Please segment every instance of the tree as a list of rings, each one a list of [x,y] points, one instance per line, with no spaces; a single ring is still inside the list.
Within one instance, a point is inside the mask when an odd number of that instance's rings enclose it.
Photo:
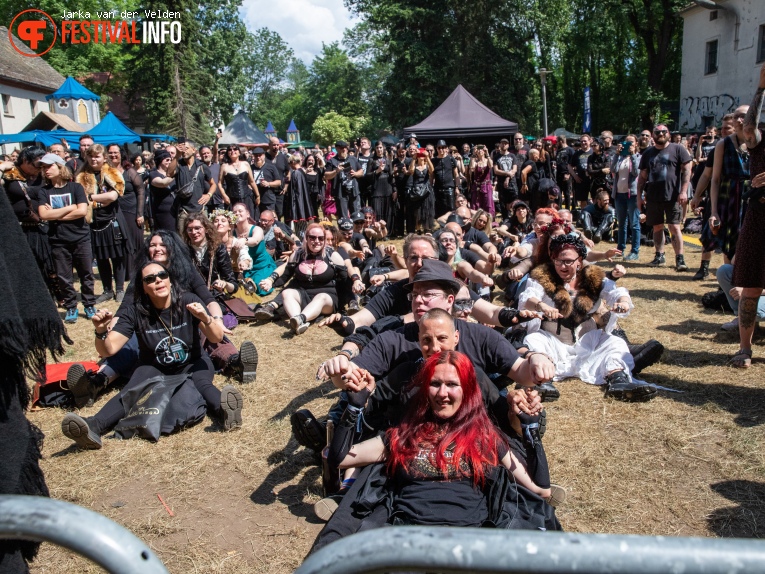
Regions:
[[[312,127],[312,139],[322,146],[332,146],[336,140],[349,140],[353,134],[351,119],[334,111],[329,111],[316,119]]]

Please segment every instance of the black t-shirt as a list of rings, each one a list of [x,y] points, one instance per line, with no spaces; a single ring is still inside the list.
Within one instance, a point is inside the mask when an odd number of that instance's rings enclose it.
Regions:
[[[350,175],[350,171],[356,172],[361,169],[361,165],[356,157],[349,155],[346,159],[342,160],[336,156],[330,159],[328,170],[333,171],[337,170],[340,164],[344,164],[345,168],[335,175],[335,177],[331,180],[332,184],[332,193],[333,197],[350,197],[358,194],[359,184],[356,178]]]
[[[175,207],[178,210],[183,209],[188,212],[199,212],[205,207],[199,204],[199,200],[206,192],[205,184],[210,180],[212,176],[208,167],[199,160],[195,160],[191,167],[180,163],[179,162],[175,177],[177,189],[180,191],[188,186],[187,190],[191,191],[191,195],[185,198],[176,192]]]
[[[3,180],[5,190],[14,212],[20,222],[24,222],[35,223],[29,217],[30,211],[37,215],[40,201],[38,201],[39,186],[42,184],[42,178],[39,176],[33,180],[28,180],[24,182],[16,180]],[[28,204],[24,193],[24,188],[22,184],[26,187],[26,191],[29,196],[30,204]]]
[[[570,173],[570,165],[574,151],[572,147],[566,147],[558,151],[556,158],[556,176],[560,182],[564,175]]]
[[[284,185],[286,175],[289,171],[289,162],[286,155],[282,153],[277,153],[274,159],[269,153],[265,153],[266,164],[270,164],[276,166],[278,177],[274,178],[280,180]]]
[[[477,254],[470,250],[465,248],[460,248],[460,255],[463,260],[467,262],[474,267],[481,259]]]
[[[454,170],[457,166],[456,160],[448,153],[444,158],[435,157],[431,160],[434,167],[435,186],[442,188],[453,187],[455,186],[454,175]]]
[[[188,289],[182,289],[197,296],[203,303],[206,308],[211,303],[217,301],[207,287],[205,281],[200,274],[196,273],[190,273]],[[133,305],[134,291],[134,283],[132,280],[126,289],[123,301],[118,309],[115,313],[115,316],[120,317],[124,309]]]
[[[460,334],[457,350],[467,355],[476,367],[482,369],[488,374],[498,373],[507,375],[519,357],[518,353],[507,340],[494,330],[479,324],[466,322],[459,319],[455,321]],[[380,378],[389,372],[396,366],[406,361],[415,361],[422,356],[418,341],[419,324],[410,323],[395,331],[386,331],[374,338],[353,361],[358,367],[366,369],[376,378]]]
[[[62,188],[56,188],[48,184],[38,190],[38,197],[39,203],[49,204],[54,209],[71,205],[84,204],[88,203],[84,188],[78,183],[69,181]],[[90,236],[90,228],[83,217],[69,221],[51,221],[49,236],[51,244],[73,244],[88,240]]]
[[[407,292],[403,287],[410,282],[408,278],[395,282],[376,294],[367,304],[365,308],[368,311],[378,320],[385,316],[398,315],[405,315],[411,311],[411,304],[407,299]]]
[[[103,205],[102,207],[93,209],[93,219],[92,226],[96,229],[101,229],[115,219],[119,210],[119,200],[115,200],[107,205]],[[93,173],[99,189],[96,193],[104,193],[117,191],[105,182],[102,173]]]
[[[359,180],[359,185],[361,193],[365,195],[370,193],[373,180],[372,170],[370,168],[370,163],[373,159],[373,155],[370,151],[370,154],[365,156],[361,154],[357,155],[356,158],[360,166],[364,171],[364,175]]]
[[[490,240],[487,234],[471,226],[464,234],[463,241],[471,243],[476,243],[480,246],[483,247],[486,243],[490,243]]]
[[[645,185],[645,200],[650,201],[675,201],[681,190],[681,173],[683,165],[691,161],[691,157],[686,148],[678,144],[669,143],[664,149],[658,149],[654,146],[650,147],[642,154],[639,169],[648,171],[648,179]]]
[[[170,308],[160,311],[153,308],[148,318],[142,315],[133,303],[121,310],[120,318],[114,327],[114,331],[130,338],[134,333],[137,337],[139,346],[139,361],[141,365],[151,365],[165,373],[177,372],[190,363],[200,358],[201,354],[200,336],[198,327],[199,321],[185,307],[191,302],[202,302],[196,295],[184,292],[181,296],[181,311]]]
[[[587,173],[588,161],[593,152],[592,147],[588,151],[578,150],[573,153],[569,165],[572,171],[578,175],[582,180],[582,184],[586,184],[589,185],[590,179]]]
[[[517,155],[509,153],[498,156],[496,165],[500,171],[511,172],[514,166],[520,166],[520,161]],[[517,169],[515,176],[498,175],[498,188],[517,191],[517,183],[518,171]]]
[[[151,185],[155,178],[165,179],[167,176],[156,170],[152,170],[149,175],[149,184],[151,196],[151,201],[152,209],[154,213],[171,211],[174,200],[172,193],[176,188],[175,182],[171,183],[168,187],[164,188]]]
[[[288,245],[285,245],[286,242],[278,239],[274,236],[266,240],[266,248],[269,253],[275,259],[279,259],[284,251],[288,250]],[[293,234],[291,228],[279,221],[275,221],[273,225],[278,227],[283,232],[285,236],[289,237]],[[264,229],[264,234],[266,233]]]
[[[528,172],[526,176],[526,184],[528,187],[528,191],[531,192],[536,191],[537,186],[539,179],[539,173],[537,163],[529,159],[525,161],[521,169],[521,171],[528,167],[532,168]]]
[[[281,175],[276,164],[267,162],[260,168],[252,167],[253,178],[261,195],[261,201],[268,203],[274,203],[276,192],[280,190],[275,187],[266,187],[265,183],[273,182],[278,180],[284,183],[284,176]]]

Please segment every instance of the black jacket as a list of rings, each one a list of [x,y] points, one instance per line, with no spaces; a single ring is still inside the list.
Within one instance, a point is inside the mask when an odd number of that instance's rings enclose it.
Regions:
[[[210,253],[206,252],[200,263],[193,248],[189,247],[190,256],[209,289],[214,281],[220,279],[232,284],[238,288],[238,282],[234,273],[229,255],[225,245],[221,244],[214,253],[212,257]],[[211,271],[211,260],[212,262],[212,274]]]

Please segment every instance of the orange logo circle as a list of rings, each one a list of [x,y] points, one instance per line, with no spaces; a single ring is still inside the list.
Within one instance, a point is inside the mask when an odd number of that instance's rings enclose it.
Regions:
[[[55,43],[57,36],[57,28],[55,23],[51,17],[46,13],[37,9],[27,9],[17,14],[13,19],[8,29],[8,33],[11,44],[18,53],[26,57],[38,57],[43,55],[49,51]],[[22,50],[15,44],[13,30],[16,20],[22,15],[31,12],[38,13],[49,20],[52,25],[54,32],[54,36],[50,45],[44,51],[37,53],[38,46],[44,39],[43,32],[47,26],[47,23],[41,19],[34,20],[28,19],[19,22],[16,32],[17,37],[30,45],[27,47],[36,53],[31,54]]]

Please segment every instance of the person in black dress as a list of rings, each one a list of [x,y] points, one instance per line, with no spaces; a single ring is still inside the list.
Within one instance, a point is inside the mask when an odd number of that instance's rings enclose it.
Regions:
[[[394,180],[392,163],[385,153],[384,144],[379,141],[375,143],[374,154],[368,166],[368,172],[372,178],[371,195],[372,207],[378,219],[388,223],[392,222],[393,210],[393,199],[394,190],[393,186]]]
[[[245,204],[250,212],[255,218],[259,212],[256,207],[260,204],[261,198],[249,164],[241,158],[241,151],[238,145],[230,145],[226,152],[226,162],[221,166],[219,176],[219,186],[225,205],[233,205],[240,202]]]
[[[119,199],[119,206],[124,215],[127,224],[125,230],[126,240],[130,247],[126,259],[126,277],[132,277],[135,273],[135,256],[143,247],[144,201],[144,181],[131,162],[125,161],[123,152],[118,144],[108,144],[107,149],[108,161],[110,166],[121,173],[125,182],[125,192]],[[135,158],[142,158],[138,154]]]
[[[158,149],[154,155],[155,169],[151,170],[148,177],[152,220],[153,220],[153,230],[176,231],[176,222],[172,208],[174,203],[175,179],[170,173],[172,158],[169,152],[164,149]]]
[[[314,213],[318,215],[319,209],[324,201],[325,190],[326,184],[324,180],[325,162],[320,154],[309,154],[304,158],[303,167],[311,200],[314,207]]]

